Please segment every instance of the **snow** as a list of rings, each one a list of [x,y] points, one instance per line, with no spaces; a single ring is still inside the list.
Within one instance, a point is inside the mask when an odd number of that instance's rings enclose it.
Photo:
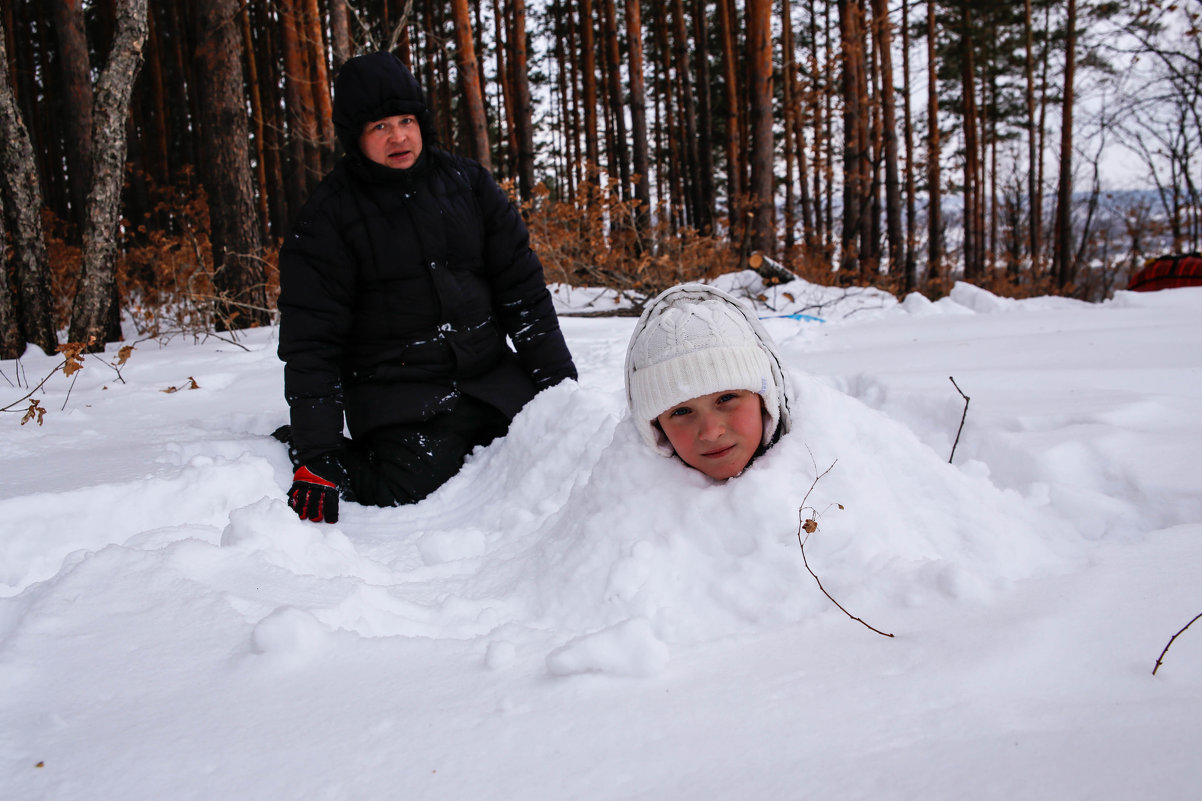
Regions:
[[[1202,629],[1186,630],[1151,675],[1167,640],[1202,609],[1202,288],[1126,294],[1098,306],[1057,298],[1007,300],[962,283],[940,301],[795,284],[766,288],[752,272],[721,277],[719,287],[754,299],[792,372],[799,398],[794,431],[738,478],[719,484],[646,448],[625,415],[621,370],[633,318],[562,317],[582,380],[542,392],[515,421],[509,436],[473,453],[461,473],[420,505],[385,510],[346,504],[336,526],[299,521],[282,501],[291,473],[284,448],[267,434],[287,419],[274,328],[245,332],[237,345],[218,339],[139,343],[119,375],[108,352],[71,378],[55,375],[40,394],[45,424],[0,422],[0,799],[695,799],[699,798],[1058,799],[1196,798],[1202,781]],[[594,290],[554,287],[562,312],[629,302]],[[59,362],[35,351],[0,372],[36,383]],[[801,518],[818,521],[801,550]],[[5,404],[28,390],[7,387]]]

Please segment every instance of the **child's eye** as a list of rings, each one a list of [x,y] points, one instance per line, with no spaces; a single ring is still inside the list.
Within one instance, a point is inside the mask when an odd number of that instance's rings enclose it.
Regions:
[[[686,415],[691,413],[691,409],[687,407],[677,407],[670,412],[669,417],[677,417]]]
[[[739,398],[738,393],[732,392],[727,393],[723,393],[718,399],[718,403],[725,403]]]

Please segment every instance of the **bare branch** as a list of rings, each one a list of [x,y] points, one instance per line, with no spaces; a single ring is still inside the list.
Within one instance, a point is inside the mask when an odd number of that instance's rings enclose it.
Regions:
[[[956,383],[953,377],[949,376],[949,379],[952,383],[965,402],[960,423],[954,443],[949,458],[949,464],[952,463],[954,456],[966,418],[970,397],[965,395]]]
[[[817,523],[815,518],[807,518],[804,511],[808,508],[817,517],[818,512],[806,504],[808,499],[819,480],[828,474],[836,464],[837,460],[816,477],[803,497],[802,503],[799,509],[799,526],[797,535],[804,565],[806,569],[814,579],[822,593],[838,608],[853,620],[859,622],[872,631],[886,637],[893,638],[894,634],[884,632],[874,627],[858,617],[852,614],[845,608],[826,590],[821,581],[808,563],[804,548],[810,534],[817,530]],[[806,531],[806,537],[802,537],[802,530]]]
[[[1162,664],[1164,658],[1174,641],[1183,633],[1195,622],[1202,618],[1201,612],[1192,619],[1181,629],[1172,636],[1160,654],[1153,669],[1152,674],[1155,675]]]

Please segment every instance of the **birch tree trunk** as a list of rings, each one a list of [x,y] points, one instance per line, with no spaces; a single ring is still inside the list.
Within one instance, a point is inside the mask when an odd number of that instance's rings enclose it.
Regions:
[[[32,342],[48,353],[54,353],[57,345],[53,323],[47,253],[40,216],[43,202],[31,140],[19,114],[9,72],[6,40],[0,30],[0,177],[3,181],[4,227],[10,229],[12,246],[12,269],[15,278],[16,298],[9,296],[7,269],[0,269],[0,282],[5,284],[0,300],[0,358],[14,358],[22,353],[27,342]],[[0,268],[4,267],[5,260],[0,260]]]
[[[74,342],[88,342],[95,336],[94,350],[102,350],[106,340],[119,338],[120,332],[111,325],[116,309],[115,279],[121,192],[124,176],[127,137],[126,128],[133,84],[141,64],[141,53],[148,33],[147,0],[118,0],[113,45],[107,62],[97,82],[94,101],[91,186],[84,232],[84,258],[71,318],[69,339]]]

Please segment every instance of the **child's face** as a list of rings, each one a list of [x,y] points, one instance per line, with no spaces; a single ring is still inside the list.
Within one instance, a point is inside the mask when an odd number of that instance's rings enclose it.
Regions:
[[[762,400],[758,394],[745,390],[726,390],[691,399],[660,414],[657,420],[677,455],[687,464],[715,479],[724,479],[740,474],[758,450],[763,434]]]

